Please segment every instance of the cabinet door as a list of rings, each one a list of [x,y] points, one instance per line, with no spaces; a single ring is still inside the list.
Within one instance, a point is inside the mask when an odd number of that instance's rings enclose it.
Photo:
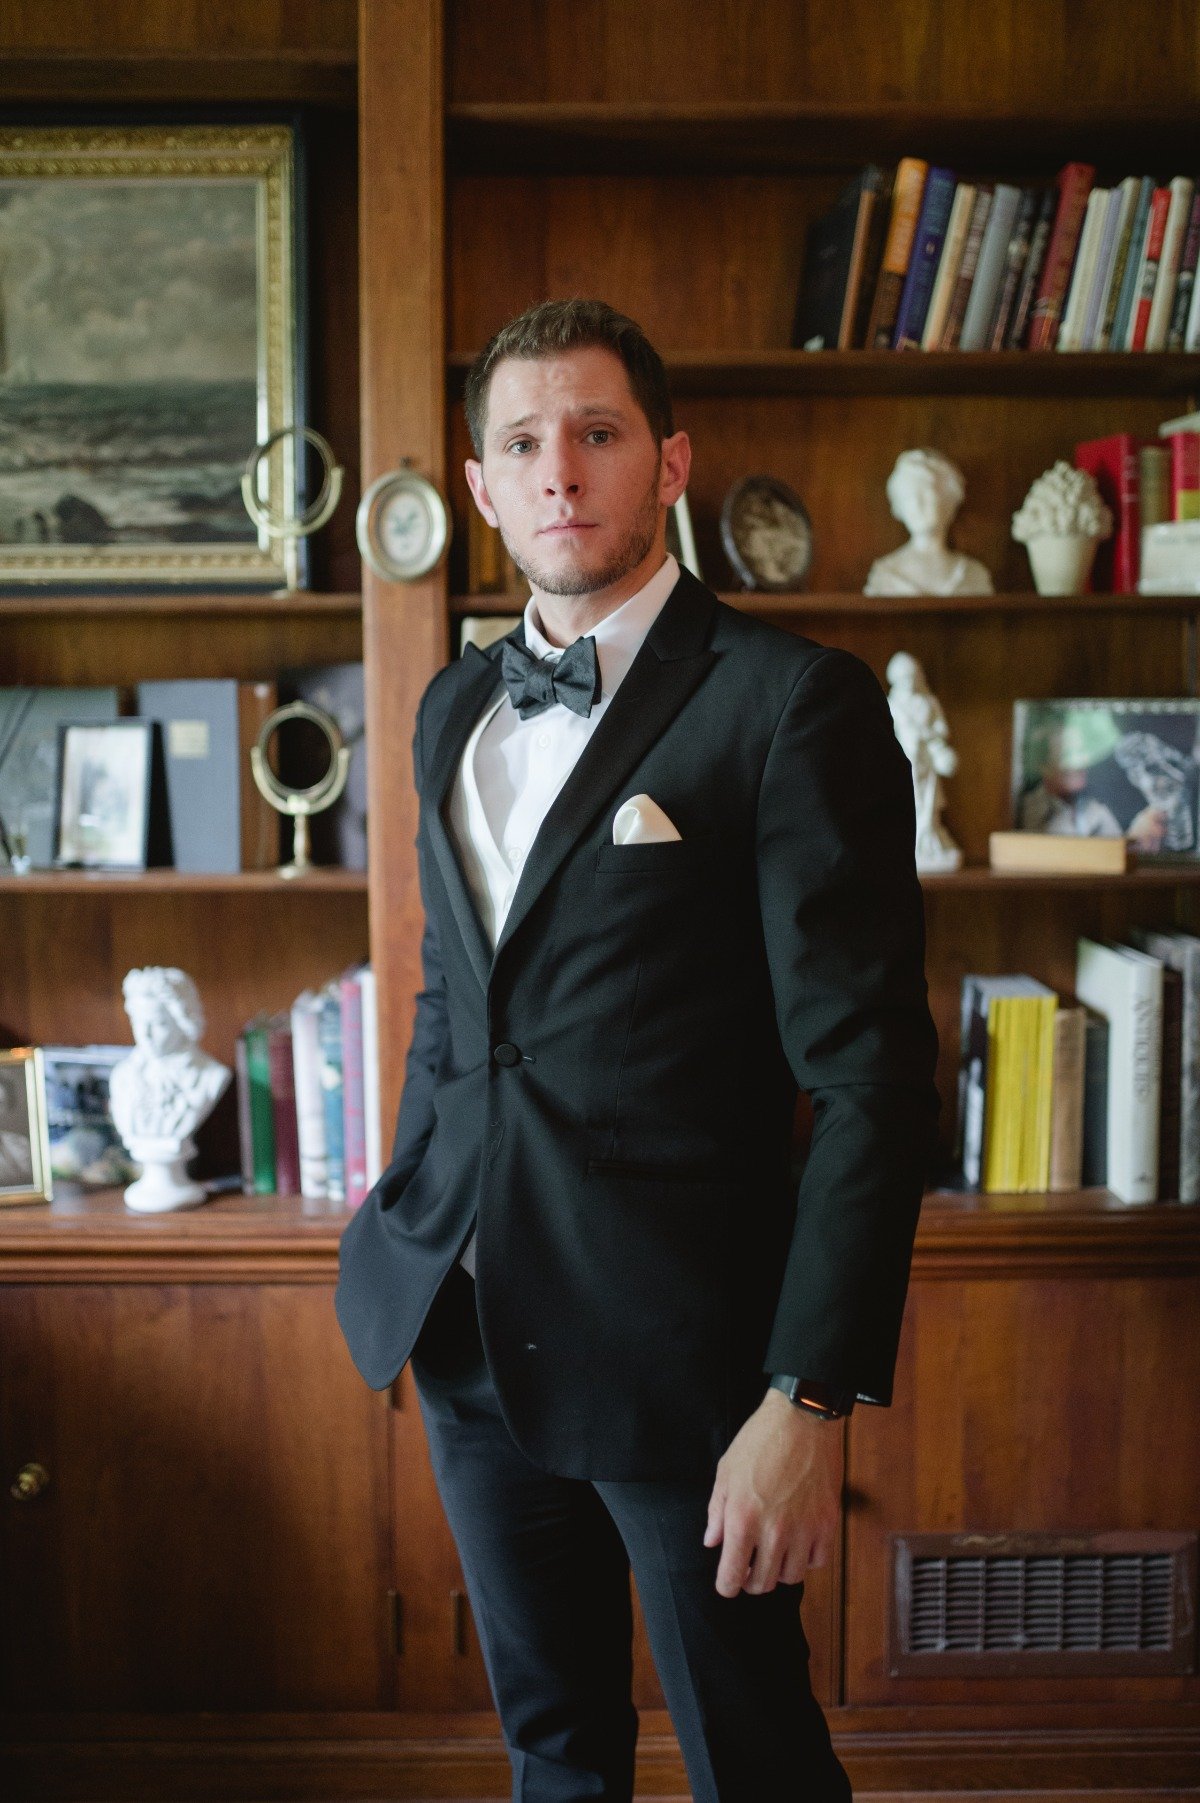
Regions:
[[[326,1284],[45,1284],[0,1289],[0,1440],[4,1453],[0,1556],[0,1708],[138,1710],[362,1709],[387,1706],[393,1674],[388,1625],[387,1400],[364,1386],[342,1344]],[[50,1474],[40,1494],[18,1501],[10,1486],[33,1463]]]

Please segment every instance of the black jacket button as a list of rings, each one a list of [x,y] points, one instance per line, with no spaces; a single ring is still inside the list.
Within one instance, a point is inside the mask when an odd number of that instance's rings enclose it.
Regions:
[[[510,1042],[501,1042],[493,1049],[493,1056],[496,1062],[503,1066],[514,1066],[521,1061],[522,1055],[518,1047]]]

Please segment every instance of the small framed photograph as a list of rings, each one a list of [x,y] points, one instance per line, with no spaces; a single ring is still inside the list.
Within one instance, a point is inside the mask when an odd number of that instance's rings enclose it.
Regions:
[[[127,1185],[141,1174],[141,1165],[132,1159],[121,1140],[112,1117],[110,1101],[110,1080],[113,1067],[131,1055],[129,1045],[94,1044],[82,1046],[47,1045],[40,1048],[44,1066],[50,1170],[61,1194]]]
[[[1123,836],[1131,849],[1148,861],[1190,861],[1200,855],[1197,839],[1198,797],[1200,793],[1200,699],[1073,699],[1015,701],[1011,785],[1013,826],[1019,830],[1080,836]]]
[[[771,477],[759,475],[743,478],[727,493],[720,519],[722,542],[732,568],[747,589],[774,592],[798,591],[802,588],[814,557],[812,523],[800,497],[787,485]]]
[[[62,723],[59,728],[59,745],[54,863],[61,868],[145,870],[149,861],[154,734],[154,721],[127,719],[109,723]]]
[[[21,1047],[0,1052],[0,1205],[48,1202],[52,1199],[52,1182],[48,1134],[44,1066],[40,1047]]]

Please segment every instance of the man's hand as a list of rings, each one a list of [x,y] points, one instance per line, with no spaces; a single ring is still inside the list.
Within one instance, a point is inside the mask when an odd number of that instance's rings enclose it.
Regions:
[[[757,1410],[747,1419],[717,1464],[704,1545],[724,1543],[716,1580],[716,1591],[726,1596],[770,1591],[777,1582],[799,1583],[809,1566],[825,1566],[831,1555],[840,1512],[843,1421],[826,1420],[794,1405],[781,1391],[769,1388]]]

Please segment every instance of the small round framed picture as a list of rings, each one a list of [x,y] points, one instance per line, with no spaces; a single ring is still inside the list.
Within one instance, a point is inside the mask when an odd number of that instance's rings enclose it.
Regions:
[[[356,535],[362,556],[376,574],[390,582],[414,582],[427,574],[438,564],[450,540],[451,524],[447,505],[434,483],[406,465],[380,477],[364,492],[356,514]]]
[[[801,589],[811,566],[813,547],[811,520],[799,496],[785,484],[769,476],[757,475],[744,478],[729,491],[722,508],[720,524],[724,549],[735,572],[748,589],[779,592]]]

